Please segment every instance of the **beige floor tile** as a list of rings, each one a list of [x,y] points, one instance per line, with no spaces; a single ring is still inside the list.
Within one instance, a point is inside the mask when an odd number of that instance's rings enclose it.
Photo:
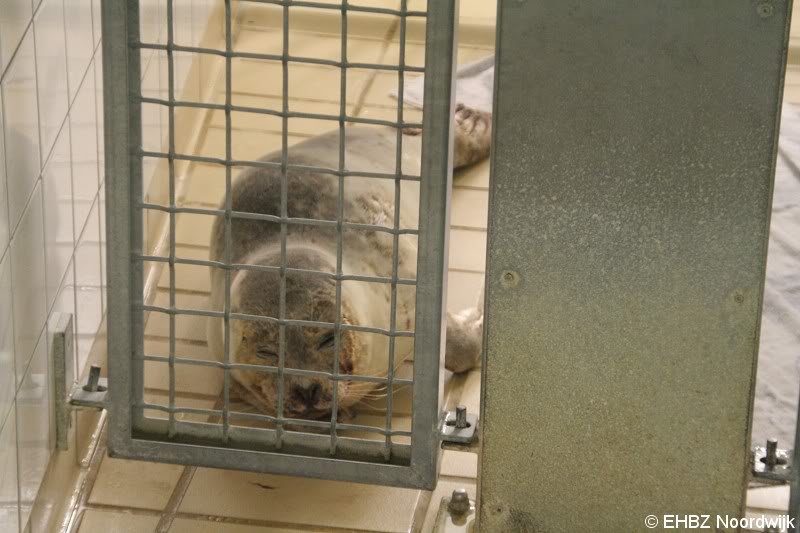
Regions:
[[[386,427],[386,419],[385,415],[357,414],[349,423],[383,429]],[[352,431],[348,430],[340,432],[342,436],[365,439],[369,440],[384,441],[384,436],[378,433],[369,431]],[[395,415],[392,420],[392,429],[396,431],[411,431],[411,416]],[[405,444],[410,444],[411,440],[410,437],[402,436],[394,436],[392,440],[396,443]]]
[[[208,247],[212,227],[217,217],[210,215],[187,213],[182,213],[178,215],[176,225],[176,245],[192,246],[199,247]]]
[[[322,120],[298,118],[289,118],[289,135],[312,136],[338,128],[339,104],[321,101],[292,99],[288,102],[289,112],[299,112],[337,117],[337,120]],[[282,133],[283,121],[281,116],[254,113],[234,112],[231,117],[231,125],[234,129],[246,131],[258,131],[278,133]],[[283,104],[279,97],[242,94],[238,96],[238,104],[249,108],[281,112]],[[225,128],[225,114],[219,110],[212,113],[210,123],[212,127]]]
[[[462,478],[477,479],[477,467],[478,455],[475,453],[450,450],[446,450],[443,454],[440,466],[440,474],[444,476],[458,477]]]
[[[458,170],[454,173],[454,178],[453,182],[455,188],[471,188],[488,189],[489,184],[490,166],[490,162],[488,159],[472,165]]]
[[[471,18],[484,21],[488,25],[494,25],[496,16],[497,6],[496,0],[461,0],[459,8],[460,19]]]
[[[451,225],[467,228],[481,229],[485,230],[487,226],[488,210],[488,191],[483,190],[463,189],[454,189],[451,198]]]
[[[184,393],[201,394],[211,396],[218,394],[220,389],[218,383],[222,374],[220,370],[202,366],[183,364],[178,361],[175,372],[175,384],[177,392]],[[167,363],[148,361],[145,364],[145,387],[151,389],[169,390],[169,376]],[[176,345],[176,357],[206,360],[212,359],[205,344],[194,344],[178,341]],[[167,339],[155,339],[147,338],[145,342],[145,355],[169,356],[169,343]]]
[[[391,107],[383,106],[364,106],[359,109],[357,116],[368,119],[383,120],[391,121],[397,123],[398,116],[397,101],[392,99],[390,103]],[[422,124],[422,111],[416,107],[410,106],[405,106],[403,112],[403,122],[407,124]]]
[[[241,58],[233,61],[232,71],[233,83],[232,104],[237,105],[244,105],[240,100],[240,95],[259,95],[283,98],[283,68],[281,63],[269,60]],[[293,98],[332,102],[338,104],[340,100],[341,69],[336,66],[290,62],[288,68],[289,94]],[[348,68],[347,73],[347,102],[354,102],[363,91],[373,71],[369,69]],[[224,91],[224,83],[218,91]]]
[[[465,270],[480,272],[484,271],[486,258],[486,233],[479,231],[452,229],[450,234],[449,267],[452,269]]]
[[[212,269],[211,267],[200,265],[176,264],[175,269],[175,289],[181,291],[188,291],[207,294],[210,288],[210,277]],[[183,259],[202,260],[209,260],[208,252],[204,249],[181,247],[176,247],[176,257]],[[164,290],[169,290],[170,284],[170,274],[169,269],[165,266],[162,271],[158,284],[159,289]]]
[[[79,533],[140,533],[153,531],[159,522],[159,516],[154,516],[136,514],[122,511],[118,512],[102,511],[90,509],[84,512],[79,530]]]
[[[225,192],[226,180],[226,171],[224,166],[219,165],[196,163],[189,168],[187,181],[188,185],[185,195],[185,203],[198,206],[206,206],[217,208],[222,205]],[[232,169],[232,180],[238,173],[238,169]]]
[[[299,529],[288,529],[276,527],[227,523],[210,520],[182,518],[177,518],[170,529],[170,533],[298,533]],[[311,533],[319,533],[320,530],[310,529],[304,529],[302,530]]]
[[[463,386],[461,389],[456,403],[467,407],[467,411],[476,414],[480,412],[480,397],[481,375],[480,369],[473,369],[463,378]]]
[[[435,521],[442,499],[451,495],[453,490],[460,488],[466,489],[471,499],[475,499],[476,489],[475,482],[468,480],[461,482],[446,481],[442,480],[438,484],[431,497],[429,506],[428,507],[422,529],[423,533],[432,533]]]
[[[336,61],[341,61],[341,13],[294,7],[290,12],[289,55],[295,58],[309,58]],[[384,47],[384,38],[394,21],[394,17],[379,14],[373,15],[358,14],[348,19],[348,40],[347,57],[349,62],[368,63],[378,63]],[[259,28],[246,24],[240,33],[234,46],[235,51],[275,55],[283,54],[283,33],[280,27]],[[333,14],[333,17],[310,17],[306,15],[325,13]],[[365,28],[369,23],[376,24],[380,27]]]
[[[375,531],[408,531],[420,491],[414,490],[339,482],[200,468],[195,474],[180,508],[181,512],[275,521],[280,523],[303,524]]]
[[[257,160],[268,154],[281,150],[282,146],[282,138],[281,134],[274,132],[235,130],[231,130],[232,151],[232,159],[250,161]],[[196,155],[224,159],[226,150],[225,139],[226,132],[224,128],[210,127],[206,133],[205,139]],[[289,136],[288,142],[290,147],[308,137],[302,136]]]
[[[393,404],[392,408],[393,412],[397,414],[410,415],[412,407],[412,388],[408,386],[396,387],[393,396]],[[374,416],[385,415],[386,411],[386,398],[379,399],[371,399],[360,402],[353,407],[353,411],[358,413],[376,415]]]
[[[175,323],[176,331],[176,339],[187,341],[193,341],[206,342],[206,317],[191,315],[176,315]],[[170,327],[168,315],[164,313],[150,312],[144,334],[149,337],[156,337],[169,338]],[[182,308],[191,309],[208,309],[208,297],[204,295],[180,295]],[[166,292],[159,291],[154,301],[154,306],[169,308],[169,298]]]
[[[451,312],[458,312],[476,306],[484,283],[484,275],[479,273],[452,271],[448,273],[448,277],[447,309]]]
[[[778,510],[782,511],[788,509],[789,501],[789,486],[774,486],[770,487],[764,487],[754,488],[747,491],[747,507],[751,509],[772,510]]]
[[[188,396],[179,392],[176,395],[175,401],[176,409],[184,408],[210,410],[214,409],[217,399],[213,396],[204,399],[194,396]],[[165,389],[165,392],[155,391],[149,391],[145,393],[145,402],[151,404],[165,407],[169,407],[169,396]],[[193,413],[177,412],[175,417],[177,421],[196,422],[207,422],[212,413]],[[157,409],[149,409],[146,413],[147,417],[155,419],[168,419],[168,412]],[[222,383],[220,378],[218,389],[215,395],[222,389]]]
[[[299,31],[334,33],[340,33],[341,14],[338,10],[294,7],[290,12],[290,19],[289,24],[293,34]],[[353,10],[348,13],[348,34],[378,39],[382,39],[390,32],[397,17],[380,14],[366,13]],[[277,28],[282,22],[281,8],[274,6],[267,6],[247,3],[243,19],[243,26],[254,31]],[[400,4],[399,0],[350,0],[349,5],[354,6],[388,8],[399,9]],[[325,0],[321,3],[335,5],[341,5],[341,1]]]
[[[497,5],[497,0],[461,0],[459,6],[459,17],[462,24],[466,21],[476,21],[486,25],[494,26],[496,17]],[[427,10],[428,0],[409,0],[407,5],[409,10]]]
[[[92,489],[89,499],[89,503],[122,507],[148,509],[162,511],[166,505],[171,495],[175,485],[183,470],[182,466],[110,458],[104,457],[101,464],[97,479]],[[105,529],[109,531],[114,529]]]

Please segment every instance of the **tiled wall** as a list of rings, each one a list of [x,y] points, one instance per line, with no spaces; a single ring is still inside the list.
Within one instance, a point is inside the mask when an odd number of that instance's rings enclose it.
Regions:
[[[0,0],[0,532],[25,531],[54,445],[49,324],[59,312],[73,313],[76,337],[74,360],[76,375],[81,375],[105,311],[104,173],[103,158],[102,59],[100,21],[100,0]],[[175,0],[176,37],[197,43],[215,2],[211,0]],[[142,0],[143,39],[166,41],[164,1]],[[162,94],[166,85],[165,60],[150,50],[141,57],[145,86]],[[157,140],[166,129],[165,117],[153,117],[144,125]],[[177,65],[176,88],[181,92],[189,65]]]

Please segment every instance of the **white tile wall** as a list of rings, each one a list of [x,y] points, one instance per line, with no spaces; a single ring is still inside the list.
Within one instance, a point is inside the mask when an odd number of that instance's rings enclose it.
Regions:
[[[10,254],[6,254],[0,261],[0,302],[4,302],[0,307],[0,425],[7,416],[13,402],[15,387],[13,320],[12,306],[6,304],[11,301],[11,281]]]
[[[50,158],[43,171],[42,179],[45,226],[44,224],[47,295],[47,308],[51,307],[60,289],[68,266],[71,260],[75,245],[73,230],[73,199],[70,136],[70,128],[67,120],[58,136]]]
[[[32,5],[29,0],[3,0],[3,9],[0,9],[0,49],[0,74],[4,72],[7,66],[11,63],[12,57],[31,19],[31,9]]]
[[[99,230],[101,178],[98,153],[99,122],[95,77],[96,51],[100,33],[95,37],[93,0],[0,0],[0,189],[0,532],[24,531],[53,448],[51,367],[47,322],[60,312],[76,314],[76,256],[81,256],[80,273],[91,272],[97,295],[82,324],[99,326],[102,309],[99,290],[102,283]],[[76,253],[84,227],[91,227],[93,255]],[[95,217],[92,224],[86,224],[92,212]]]
[[[40,182],[36,181],[29,205],[24,210],[22,219],[12,239],[11,250],[13,306],[15,333],[15,363],[17,371],[17,385],[21,381],[36,347],[47,316],[46,302],[43,218],[41,188]]]
[[[46,336],[43,332],[38,342],[30,365],[17,392],[16,406],[17,410],[17,431],[18,469],[21,524],[26,524],[45,473],[52,448],[51,443],[50,408],[48,378],[48,354]]]
[[[73,313],[75,328],[75,371],[80,375],[105,312],[105,213],[102,63],[100,17],[101,0],[0,0],[0,532],[25,531],[34,501],[51,454],[54,439],[48,325],[55,323],[58,313]],[[175,0],[176,42],[198,45],[216,0]],[[165,3],[161,0],[142,0],[142,40],[166,42]],[[150,95],[164,94],[167,82],[163,61],[151,51],[143,53],[142,75],[150,74],[144,83]],[[148,135],[159,142],[167,131],[159,110],[147,119]],[[176,94],[182,94],[192,58],[176,59]],[[196,95],[200,89],[194,86],[188,94]]]
[[[18,530],[19,524],[17,454],[16,421],[15,410],[12,405],[12,410],[8,411],[0,426],[0,531],[9,532],[14,532]]]
[[[15,228],[21,217],[25,206],[39,174],[40,164],[39,132],[34,41],[33,32],[29,30],[24,37],[0,84],[2,91],[4,113],[4,133],[6,161],[7,186],[10,229]]]
[[[64,23],[64,7],[63,0],[49,0],[41,4],[34,18],[34,32],[35,36],[37,81],[39,111],[41,160],[46,161],[67,114],[68,100],[66,53],[65,49],[66,43]]]
[[[87,65],[91,62],[94,51],[92,20],[92,0],[65,0],[65,24],[69,95],[70,101],[74,100],[85,74]]]
[[[0,250],[5,250],[9,241],[8,214],[7,193],[6,195],[7,188],[5,166],[5,147],[3,121],[2,91],[0,91]]]

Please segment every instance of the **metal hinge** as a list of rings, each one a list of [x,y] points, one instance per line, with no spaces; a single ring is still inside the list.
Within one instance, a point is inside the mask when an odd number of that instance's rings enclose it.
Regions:
[[[792,452],[788,450],[778,448],[777,440],[773,439],[769,439],[766,444],[766,447],[754,447],[752,454],[752,477],[760,481],[777,484],[790,483],[792,476]]]
[[[79,408],[104,409],[106,405],[106,398],[108,387],[107,380],[100,377],[101,368],[92,365],[86,385],[81,385],[76,382],[74,377],[73,346],[73,318],[71,314],[61,314],[55,321],[55,326],[52,336],[55,404],[56,434],[56,447],[61,450],[69,449],[68,436],[72,419],[72,411]]]

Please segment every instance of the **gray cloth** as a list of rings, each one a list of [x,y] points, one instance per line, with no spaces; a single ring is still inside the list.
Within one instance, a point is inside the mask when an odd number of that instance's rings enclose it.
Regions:
[[[800,108],[787,104],[783,107],[774,194],[757,378],[753,427],[753,442],[761,443],[774,435],[782,446],[790,448],[793,442],[800,381]],[[491,112],[494,74],[494,56],[459,67],[457,75],[456,102]],[[406,81],[405,98],[407,104],[422,108],[423,92],[423,78],[419,77]]]
[[[494,55],[485,58],[462,66],[458,68],[456,86],[457,102],[479,110],[492,111],[492,102],[494,71]],[[424,88],[424,81],[423,76],[407,80],[404,87],[404,100],[406,104],[422,108]],[[396,99],[398,95],[394,89],[390,94]]]

